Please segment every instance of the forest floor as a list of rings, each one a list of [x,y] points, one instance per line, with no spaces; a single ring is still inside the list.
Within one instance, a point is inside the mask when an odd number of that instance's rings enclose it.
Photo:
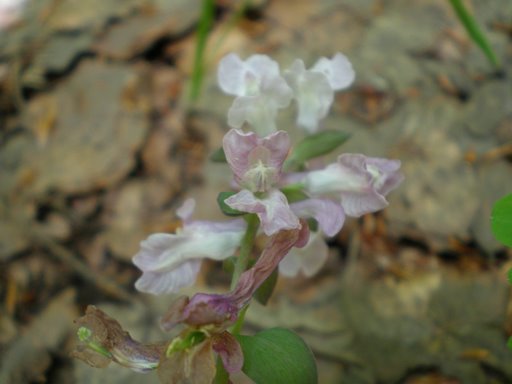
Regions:
[[[285,68],[297,57],[312,65],[318,57],[343,52],[351,61],[357,74],[354,86],[337,94],[333,109],[323,126],[352,134],[342,151],[401,159],[406,181],[389,196],[390,206],[381,213],[347,221],[340,235],[330,241],[331,253],[328,263],[315,278],[279,279],[275,294],[267,306],[252,304],[247,316],[246,332],[277,326],[292,328],[308,341],[318,361],[320,383],[512,383],[512,353],[505,344],[512,331],[512,307],[506,278],[512,255],[492,238],[489,221],[493,201],[512,191],[512,1],[468,1],[504,67],[497,72],[470,40],[446,0],[284,0],[256,1],[241,14],[238,1],[217,1],[216,17],[206,50],[206,73],[200,98],[192,104],[187,97],[197,42],[196,29],[201,10],[200,0],[86,0],[38,0],[28,4],[24,18],[8,32],[0,33],[0,383],[157,383],[153,373],[144,376],[113,365],[100,371],[68,357],[76,341],[75,321],[89,304],[94,304],[119,321],[136,338],[148,341],[166,338],[156,323],[172,298],[138,294],[132,285],[141,273],[130,263],[142,240],[154,232],[172,232],[179,224],[174,211],[190,195],[198,201],[194,218],[220,219],[215,201],[217,193],[228,189],[230,175],[225,165],[208,163],[208,155],[218,148],[227,129],[226,113],[232,99],[222,94],[215,82],[217,60],[230,51],[245,57],[257,52],[270,55]],[[198,285],[187,291],[228,289],[229,276],[213,263],[205,263]],[[279,125],[283,130],[293,125],[291,115],[281,115]]]

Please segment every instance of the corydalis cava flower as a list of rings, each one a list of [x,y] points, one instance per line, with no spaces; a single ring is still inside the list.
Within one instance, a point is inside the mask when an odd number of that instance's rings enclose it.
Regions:
[[[147,239],[141,242],[141,249],[133,259],[133,263],[142,270],[143,274],[136,282],[136,288],[140,291],[155,294],[161,294],[175,292],[185,286],[192,285],[195,281],[203,258],[208,258],[216,260],[223,260],[233,255],[239,245],[247,224],[241,219],[222,222],[198,221],[191,221],[190,216],[194,207],[194,201],[190,199],[185,202],[178,212],[178,216],[183,219],[183,227],[174,234],[159,233],[150,235]]]
[[[293,90],[294,98],[297,102],[298,108],[297,124],[311,134],[316,131],[320,120],[326,117],[334,99],[334,92],[349,87],[354,80],[355,73],[348,59],[342,53],[337,53],[331,60],[324,57],[320,58],[312,68],[307,70],[304,63],[301,59],[296,59],[290,68],[284,72],[284,76],[288,84]]]
[[[190,298],[182,296],[175,300],[161,320],[161,327],[168,332],[179,324],[187,326],[181,333],[169,342],[153,344],[144,344],[133,340],[127,332],[123,330],[118,322],[93,306],[88,307],[86,315],[77,320],[82,342],[73,353],[74,356],[95,367],[104,367],[112,361],[140,372],[157,369],[161,383],[212,383],[216,373],[215,354],[219,356],[227,373],[239,372],[242,368],[244,359],[241,348],[234,336],[227,331],[227,327],[234,323],[238,317],[240,310],[249,303],[256,290],[269,276],[292,247],[303,247],[308,241],[308,227],[304,224],[299,229],[280,232],[269,239],[260,257],[253,267],[243,273],[234,289],[226,294],[209,294],[199,293]]]
[[[358,217],[366,213],[375,212],[384,208],[388,205],[386,195],[400,184],[403,179],[403,175],[399,170],[401,165],[400,161],[381,158],[367,157],[360,154],[344,154],[338,157],[337,162],[329,165],[323,169],[308,172],[303,179],[305,190],[310,194],[314,196],[330,195],[338,196],[346,216]]]
[[[290,140],[287,132],[281,131],[273,133],[263,138],[259,138],[255,133],[245,133],[239,130],[232,129],[224,137],[223,146],[227,161],[233,172],[235,181],[244,189],[225,200],[226,204],[232,208],[243,212],[254,213],[259,217],[263,231],[267,235],[272,235],[281,230],[295,229],[300,226],[298,217],[291,211],[285,196],[276,186],[280,180],[282,171],[282,166],[290,148]]]
[[[218,83],[221,89],[228,94],[236,96],[234,101],[228,112],[228,125],[234,128],[241,128],[245,121],[252,125],[256,131],[263,134],[272,132],[276,130],[275,121],[278,109],[288,107],[292,97],[292,92],[285,80],[281,77],[278,64],[267,56],[263,55],[253,55],[243,62],[236,54],[231,53],[220,61],[218,69]]]
[[[354,81],[355,73],[349,60],[342,53],[337,53],[330,59],[323,57],[318,60],[312,68],[306,69],[304,62],[300,59],[295,60],[291,66],[281,74],[277,63],[264,55],[253,55],[243,62],[236,54],[231,53],[220,60],[217,77],[219,86],[225,93],[237,96],[228,112],[228,124],[233,128],[241,128],[245,122],[249,123],[258,134],[263,135],[276,131],[275,121],[278,110],[287,107],[292,99],[296,100],[298,108],[297,125],[310,133],[314,132],[318,129],[319,121],[327,115],[334,99],[334,92],[347,88]]]

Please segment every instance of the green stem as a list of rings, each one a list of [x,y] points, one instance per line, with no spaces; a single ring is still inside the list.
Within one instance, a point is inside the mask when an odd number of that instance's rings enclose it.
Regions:
[[[249,307],[249,305],[246,305],[240,312],[236,322],[235,323],[231,329],[231,333],[234,335],[238,335],[241,332],[245,318],[246,313]]]
[[[259,220],[257,216],[253,214],[250,214],[245,216],[247,223],[247,228],[243,238],[241,244],[239,255],[236,262],[233,274],[231,284],[231,291],[235,288],[242,273],[246,270],[253,247],[256,235],[258,230],[259,224]]]
[[[497,57],[494,52],[486,36],[482,30],[479,26],[475,18],[469,13],[462,0],[450,0],[450,2],[459,19],[465,28],[467,32],[473,40],[480,48],[486,56],[491,63],[496,67],[501,67]]]
[[[208,37],[211,27],[213,24],[215,7],[214,0],[203,0],[201,14],[197,30],[197,40],[195,52],[193,72],[192,73],[192,79],[190,87],[189,99],[193,102],[197,101],[200,93],[204,72],[204,56]]]

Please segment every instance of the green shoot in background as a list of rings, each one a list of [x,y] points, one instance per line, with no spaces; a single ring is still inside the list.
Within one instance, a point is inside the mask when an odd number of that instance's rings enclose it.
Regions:
[[[481,49],[492,65],[499,68],[500,66],[498,59],[493,50],[481,28],[479,26],[475,18],[469,13],[467,9],[464,5],[462,0],[450,0],[450,2],[459,19],[465,28],[467,32],[476,45]]]

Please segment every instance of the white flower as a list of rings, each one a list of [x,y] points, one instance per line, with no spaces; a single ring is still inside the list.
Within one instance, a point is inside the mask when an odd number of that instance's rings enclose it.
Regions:
[[[310,133],[315,132],[318,128],[318,124],[320,120],[326,117],[334,99],[334,91],[340,90],[349,86],[353,81],[355,77],[355,73],[350,63],[346,57],[340,53],[336,53],[331,60],[324,57],[320,58],[314,66],[310,69],[306,70],[304,62],[300,59],[295,60],[290,69],[285,71],[284,76],[294,93],[294,98],[297,102],[298,106],[298,111],[297,124]]]
[[[184,227],[175,234],[169,234],[159,233],[150,235],[147,239],[141,242],[141,248],[138,254],[134,256],[133,262],[143,273],[134,286],[140,291],[155,294],[161,294],[175,292],[181,288],[194,283],[201,264],[201,259],[206,258],[217,260],[223,260],[233,255],[238,247],[245,231],[246,223],[241,219],[222,222],[194,221],[190,222],[187,217],[193,208],[193,200],[188,199],[178,213],[184,220]]]
[[[226,56],[220,61],[218,71],[218,82],[221,89],[228,94],[237,96],[228,112],[228,125],[234,128],[241,128],[245,122],[250,123],[256,132],[263,135],[276,131],[275,121],[278,109],[288,107],[292,97],[292,91],[284,79],[280,76],[278,64],[266,55],[252,55],[244,62],[236,54],[232,53]]]

